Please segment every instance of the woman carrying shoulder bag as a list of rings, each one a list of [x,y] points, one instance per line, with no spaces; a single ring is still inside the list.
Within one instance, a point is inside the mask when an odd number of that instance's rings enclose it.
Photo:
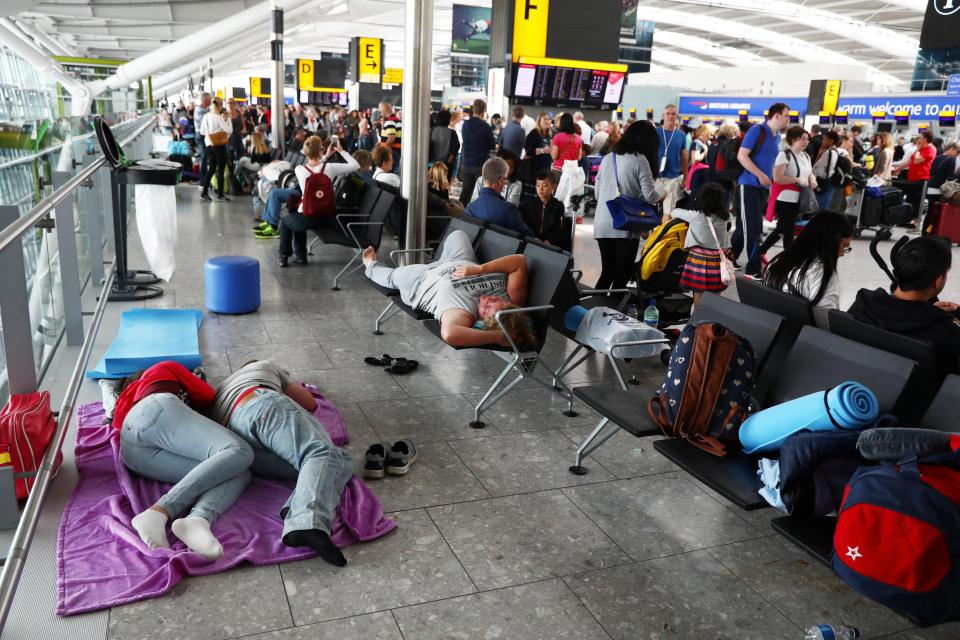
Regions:
[[[787,148],[779,152],[774,164],[773,177],[769,199],[767,217],[773,212],[777,217],[777,227],[760,246],[761,257],[782,237],[784,249],[789,247],[794,238],[796,220],[800,212],[801,193],[805,189],[815,190],[817,183],[813,173],[810,159],[805,150],[809,142],[809,135],[801,126],[796,125],[789,128],[786,133]]]
[[[201,198],[211,200],[208,191],[215,170],[218,178],[217,190],[217,200],[230,200],[224,196],[225,180],[225,170],[227,158],[227,146],[233,130],[232,123],[217,103],[213,103],[207,116],[203,118],[200,129],[200,134],[204,135],[207,148],[206,152],[211,154],[207,164],[207,170],[202,179],[201,188],[202,186]]]
[[[636,269],[634,265],[639,247],[639,234],[614,228],[612,215],[605,204],[621,195],[633,198],[641,198],[651,205],[662,201],[663,194],[656,190],[655,181],[657,177],[659,142],[655,127],[647,120],[640,120],[627,128],[611,153],[604,157],[598,170],[595,186],[597,205],[594,222],[594,233],[601,255],[601,274],[596,284],[595,289],[624,288]]]

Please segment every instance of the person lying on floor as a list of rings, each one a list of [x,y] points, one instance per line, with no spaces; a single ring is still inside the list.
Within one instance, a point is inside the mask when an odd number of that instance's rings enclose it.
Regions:
[[[310,547],[326,561],[337,566],[346,566],[346,559],[330,539],[334,514],[345,486],[353,474],[353,462],[350,453],[334,445],[325,429],[312,415],[317,405],[311,393],[290,377],[289,373],[272,362],[255,360],[247,363],[217,386],[214,400],[208,412],[209,417],[242,438],[253,449],[252,473],[259,476],[296,481],[296,487],[281,511],[283,522],[282,543],[292,547]]]
[[[165,360],[126,380],[116,403],[112,426],[120,431],[120,454],[125,466],[139,475],[153,480],[174,484],[154,505],[132,518],[131,524],[145,544],[151,549],[170,547],[165,530],[168,521],[191,507],[188,515],[174,520],[171,527],[174,535],[208,561],[215,561],[223,555],[223,548],[210,529],[215,520],[238,499],[252,478],[248,469],[254,460],[254,452],[243,439],[198,412],[214,401],[214,388],[176,362]]]
[[[882,288],[874,290],[861,289],[848,311],[856,320],[902,335],[930,342],[934,345],[941,379],[951,373],[960,373],[960,325],[957,321],[958,304],[944,300],[933,302],[945,287],[952,260],[951,245],[947,239],[933,235],[911,239],[891,258],[896,285],[892,295]]]
[[[523,306],[527,299],[527,268],[524,256],[519,254],[510,255],[479,265],[469,237],[463,230],[455,230],[444,240],[441,255],[432,264],[417,264],[394,268],[378,264],[375,248],[369,247],[362,252],[367,277],[381,286],[399,290],[402,301],[412,307],[433,315],[441,323],[441,338],[451,346],[464,347],[491,345],[510,346],[507,336],[500,331],[494,315],[499,311]],[[502,320],[515,344],[522,351],[534,349],[536,340],[527,315],[520,312],[502,315]]]

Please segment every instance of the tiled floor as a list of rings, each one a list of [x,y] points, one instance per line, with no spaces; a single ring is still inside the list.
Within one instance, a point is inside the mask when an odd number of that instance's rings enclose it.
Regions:
[[[859,626],[865,638],[936,640],[960,637],[960,625],[918,630],[902,618],[855,595],[827,570],[775,535],[769,525],[771,510],[745,514],[686,476],[653,449],[653,439],[618,434],[587,462],[590,474],[576,477],[567,471],[577,445],[598,418],[579,403],[576,418],[564,417],[562,399],[538,386],[524,385],[489,412],[485,431],[469,428],[472,406],[497,374],[499,360],[488,353],[450,350],[403,314],[386,324],[384,337],[370,334],[385,301],[355,274],[338,293],[330,290],[332,278],[350,254],[344,249],[318,246],[311,265],[280,270],[274,266],[275,241],[255,241],[249,234],[253,213],[246,198],[229,203],[202,203],[193,187],[181,187],[178,269],[164,296],[148,305],[202,308],[202,264],[207,257],[228,253],[248,254],[261,259],[263,308],[243,317],[208,316],[200,332],[205,365],[211,378],[223,378],[249,358],[271,358],[316,385],[343,409],[353,440],[348,448],[359,458],[371,442],[409,436],[420,445],[420,458],[408,475],[370,482],[400,527],[383,539],[346,548],[347,567],[339,570],[318,560],[237,569],[218,575],[185,579],[164,597],[61,621],[46,608],[18,598],[19,620],[32,608],[35,625],[11,637],[96,640],[272,638],[282,640],[584,639],[687,638],[695,640],[801,638],[803,625],[836,620]],[[418,371],[396,377],[363,363],[363,356],[386,353],[421,360]],[[883,283],[861,240],[842,266],[873,286]],[[586,226],[578,238],[576,255],[589,283],[597,274],[596,250]],[[68,490],[48,506],[39,543],[46,546],[75,473],[68,468],[59,479]],[[597,357],[579,371],[575,384],[614,381],[608,365]],[[556,366],[572,345],[552,334],[544,358]],[[121,305],[111,305],[95,358],[113,335]],[[653,383],[662,373],[659,363],[634,363],[640,379]],[[33,562],[24,580],[55,582],[52,569]],[[97,391],[88,383],[82,401],[94,400]]]

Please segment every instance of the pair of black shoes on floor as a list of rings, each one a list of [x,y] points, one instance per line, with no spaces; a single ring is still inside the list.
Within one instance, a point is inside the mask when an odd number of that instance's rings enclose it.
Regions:
[[[217,201],[225,201],[229,202],[231,200],[227,196],[223,195],[217,195]],[[200,197],[204,200],[211,201],[212,199],[208,193],[202,192]]]
[[[301,257],[295,256],[292,259],[287,256],[279,256],[277,260],[278,267],[286,268],[289,264],[300,265],[307,265],[308,261],[305,256]]]
[[[404,358],[397,358],[393,357],[388,354],[384,354],[379,358],[370,356],[365,358],[364,361],[367,365],[384,367],[385,372],[401,375],[407,374],[415,369],[419,366],[419,362],[415,360],[411,360]]]
[[[394,443],[382,442],[371,445],[366,451],[364,464],[363,477],[369,479],[382,479],[386,474],[397,475],[406,475],[417,459],[417,450],[411,439],[401,439]]]

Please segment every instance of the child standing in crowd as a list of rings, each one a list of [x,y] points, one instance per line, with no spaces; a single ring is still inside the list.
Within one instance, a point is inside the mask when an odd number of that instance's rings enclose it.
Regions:
[[[557,185],[556,177],[551,170],[543,170],[536,177],[536,197],[526,199],[522,204],[520,210],[523,221],[535,232],[537,238],[547,243],[561,248],[567,251],[571,250],[571,238],[569,228],[565,223],[565,211],[562,203],[554,197]]]
[[[664,216],[664,222],[673,217],[686,221],[689,226],[685,241],[685,249],[688,249],[688,256],[680,280],[681,289],[693,291],[694,305],[698,305],[703,291],[723,291],[728,286],[721,281],[721,253],[730,247],[729,234],[727,226],[730,215],[726,203],[725,190],[719,185],[710,183],[701,187],[694,197],[694,210],[674,209],[669,216]]]

